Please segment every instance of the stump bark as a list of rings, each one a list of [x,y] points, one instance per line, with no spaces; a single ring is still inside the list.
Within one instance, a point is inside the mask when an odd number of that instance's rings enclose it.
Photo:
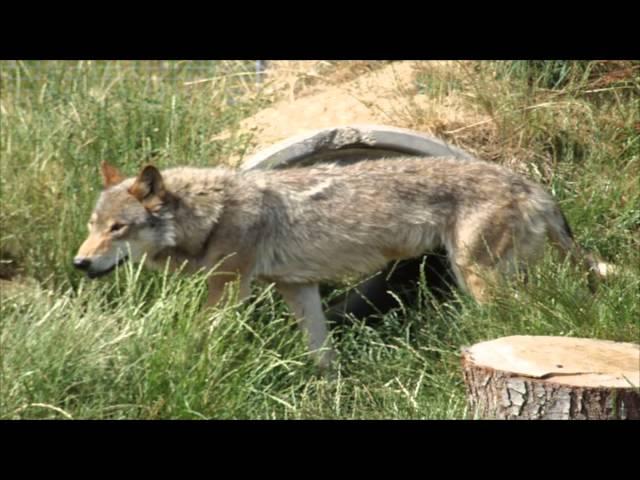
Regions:
[[[640,345],[591,339],[541,336],[511,336],[477,344],[462,351],[462,367],[467,390],[470,409],[475,418],[500,419],[640,419]]]

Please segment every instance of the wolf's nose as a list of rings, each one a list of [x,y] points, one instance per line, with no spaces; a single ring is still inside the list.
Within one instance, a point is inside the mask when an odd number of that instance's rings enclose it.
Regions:
[[[73,259],[73,266],[81,270],[86,270],[90,267],[91,263],[90,259],[79,257],[77,257]]]

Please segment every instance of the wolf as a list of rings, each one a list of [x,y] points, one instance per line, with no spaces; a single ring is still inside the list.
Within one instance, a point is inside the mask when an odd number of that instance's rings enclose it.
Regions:
[[[402,158],[367,160],[347,165],[332,164],[276,170],[237,171],[221,167],[207,168],[177,167],[161,171],[152,165],[145,166],[136,177],[125,178],[114,166],[102,161],[101,170],[104,186],[88,224],[89,234],[72,262],[92,279],[107,274],[125,261],[139,261],[146,256],[146,265],[159,268],[182,268],[188,272],[216,269],[208,277],[208,307],[229,298],[227,285],[238,280],[239,300],[248,297],[253,279],[273,283],[305,333],[315,362],[325,369],[335,357],[319,292],[320,282],[373,273],[393,261],[414,258],[439,247],[445,250],[457,285],[480,303],[490,300],[489,285],[503,276],[509,276],[540,259],[547,239],[564,256],[583,266],[594,280],[605,278],[613,267],[579,247],[558,204],[541,186],[504,167],[478,160],[462,161],[451,158]]]

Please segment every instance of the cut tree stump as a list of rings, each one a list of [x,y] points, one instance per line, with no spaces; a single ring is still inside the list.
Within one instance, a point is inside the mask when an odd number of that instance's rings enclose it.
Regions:
[[[640,419],[640,345],[591,339],[547,336],[512,336],[476,344],[462,350],[462,365],[471,411],[477,418],[492,419]]]

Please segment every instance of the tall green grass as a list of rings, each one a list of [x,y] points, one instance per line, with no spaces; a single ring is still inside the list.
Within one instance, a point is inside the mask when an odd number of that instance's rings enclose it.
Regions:
[[[259,96],[237,98],[243,91],[244,74],[252,67],[249,62],[192,64],[181,62],[20,62],[2,64],[2,128],[0,134],[2,157],[1,191],[3,207],[0,219],[3,225],[0,252],[6,268],[13,266],[42,281],[51,276],[56,283],[77,281],[69,265],[70,249],[84,233],[87,215],[92,209],[101,186],[98,167],[101,160],[108,160],[132,176],[144,163],[152,161],[161,167],[179,164],[203,166],[214,165],[230,153],[243,148],[242,138],[231,144],[213,140],[214,135],[237,124],[239,120],[257,110],[262,102]],[[230,78],[228,82],[190,83],[217,77]]]
[[[591,295],[581,273],[549,256],[532,272],[527,285],[508,285],[495,291],[495,302],[481,307],[462,295],[445,304],[430,301],[427,286],[421,285],[421,302],[414,308],[399,307],[374,324],[350,321],[333,329],[339,358],[333,377],[321,377],[311,365],[303,337],[277,295],[267,286],[256,286],[251,303],[207,312],[199,310],[205,294],[204,278],[143,271],[138,265],[127,265],[105,279],[90,282],[70,268],[70,260],[86,232],[85,224],[100,188],[98,163],[105,158],[132,174],[148,160],[161,165],[214,165],[244,148],[243,139],[223,142],[211,139],[266,103],[250,86],[252,64],[245,62],[196,63],[178,62],[23,62],[0,64],[0,225],[0,278],[13,278],[0,284],[0,418],[473,418],[467,410],[458,357],[460,346],[511,334],[568,335],[638,342],[640,335],[640,131],[640,82],[637,69],[610,84],[597,83],[611,73],[598,63],[478,62],[466,76],[419,80],[426,92],[440,97],[463,90],[474,107],[485,109],[495,121],[491,145],[478,146],[497,155],[491,159],[511,163],[514,156],[523,155],[520,167],[548,186],[561,203],[580,242],[626,268],[621,275]]]

